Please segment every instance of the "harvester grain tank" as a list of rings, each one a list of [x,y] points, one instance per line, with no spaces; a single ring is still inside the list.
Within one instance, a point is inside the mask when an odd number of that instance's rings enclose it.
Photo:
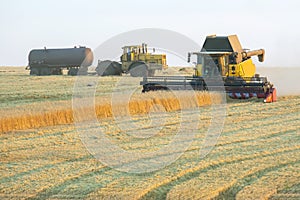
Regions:
[[[131,76],[136,77],[154,76],[156,70],[161,70],[167,68],[166,59],[166,54],[155,54],[154,52],[150,53],[146,43],[141,44],[143,45],[134,45],[126,46],[122,47],[123,53],[120,58],[120,62],[113,61],[107,60],[102,61],[98,61],[98,65],[95,71],[100,75],[104,76],[113,75],[120,75],[123,73],[129,73]]]
[[[230,98],[237,98],[244,99],[253,97],[264,98],[264,102],[272,102],[276,101],[276,90],[266,77],[260,77],[256,72],[256,68],[251,59],[252,56],[258,56],[259,61],[263,63],[264,59],[265,51],[262,49],[251,51],[243,49],[236,35],[224,36],[207,36],[202,48],[199,52],[188,52],[188,62],[190,62],[192,55],[195,55],[197,59],[194,76],[190,77],[163,77],[145,77],[141,83],[143,86],[143,93],[152,90],[182,90],[190,88],[196,90],[208,90],[208,85],[210,90],[219,90],[224,87]],[[221,76],[222,83],[222,87],[214,82]]]
[[[30,75],[62,75],[62,69],[68,69],[68,75],[75,75],[79,74],[83,75],[87,74],[88,68],[93,62],[93,54],[90,48],[83,47],[78,47],[71,48],[53,49],[46,49],[48,48],[41,49],[37,49],[31,50],[28,57],[29,63],[28,67],[26,69],[30,69]]]

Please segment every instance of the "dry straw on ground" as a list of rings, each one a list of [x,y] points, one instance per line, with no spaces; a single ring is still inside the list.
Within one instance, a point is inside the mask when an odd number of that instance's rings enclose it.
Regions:
[[[39,129],[19,131],[13,134],[0,134],[0,151],[1,155],[0,170],[0,199],[7,199],[149,199],[291,199],[299,199],[300,193],[300,170],[300,140],[299,136],[300,124],[299,96],[280,97],[278,102],[271,104],[264,104],[260,102],[245,102],[237,101],[227,104],[227,116],[223,131],[214,149],[203,159],[199,159],[199,153],[205,134],[211,123],[211,113],[209,107],[199,108],[201,115],[194,109],[187,110],[192,118],[199,116],[199,133],[195,137],[194,142],[184,154],[172,164],[158,171],[138,175],[123,173],[106,166],[90,155],[82,143],[76,127],[68,125],[45,127]],[[165,114],[154,113],[153,117],[165,121],[164,129],[153,137],[145,139],[134,139],[129,137],[127,133],[120,131],[114,121],[109,119],[99,120],[99,126],[105,130],[106,136],[126,151],[138,151],[142,153],[156,150],[169,143],[173,133],[180,124],[186,127],[188,131],[194,128],[191,120],[181,121],[176,111]],[[140,132],[140,127],[130,127],[129,121],[126,117],[117,122],[128,126],[131,131]],[[136,122],[144,123],[144,115],[138,115],[134,118]],[[87,125],[85,129],[93,131],[96,127]]]
[[[0,85],[5,86],[1,88],[0,103],[0,133],[16,130],[63,124],[68,124],[74,122],[73,116],[72,101],[73,90],[76,77],[66,76],[47,76],[41,77],[28,75],[29,72],[24,70],[25,67],[0,67]],[[201,106],[210,105],[212,100],[219,102],[218,95],[199,92],[196,93],[196,97],[190,92],[180,92],[177,98],[172,92],[150,92],[145,94],[141,94],[141,87],[137,89],[135,93],[132,97],[129,102],[125,101],[120,101],[113,105],[113,111],[111,103],[110,96],[117,83],[121,80],[125,81],[125,85],[120,85],[119,92],[127,92],[140,84],[136,82],[132,82],[128,77],[82,77],[85,79],[95,78],[98,83],[96,93],[96,104],[95,109],[90,105],[86,107],[81,111],[82,115],[80,115],[83,120],[88,113],[96,113],[98,118],[106,118],[115,115],[136,115],[148,113],[150,111],[171,111]],[[87,88],[84,84],[83,91]],[[125,111],[128,107],[129,112]]]
[[[108,118],[113,116],[123,116],[130,115],[147,114],[152,107],[154,111],[161,111],[160,109],[156,110],[154,108],[162,108],[168,112],[183,109],[194,108],[196,107],[210,105],[221,101],[219,94],[212,94],[205,92],[181,92],[176,96],[169,92],[149,92],[151,93],[135,95],[129,102],[120,102],[114,106],[114,109],[112,109],[111,101],[106,98],[99,98],[96,100],[102,104],[96,104],[95,108],[88,106],[83,108],[79,111],[81,120],[89,120],[87,117],[91,114],[95,113],[99,119]],[[39,108],[36,112],[27,113],[25,109],[16,116],[0,117],[0,132],[7,132],[9,131],[26,129],[63,124],[69,124],[74,122],[73,110],[69,104],[68,109],[62,109],[60,105],[58,111],[54,106],[53,111],[39,112]],[[129,114],[127,111],[128,108]]]

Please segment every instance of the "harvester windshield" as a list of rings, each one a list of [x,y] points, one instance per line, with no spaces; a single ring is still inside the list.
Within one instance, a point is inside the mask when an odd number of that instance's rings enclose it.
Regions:
[[[222,76],[226,76],[228,73],[229,66],[231,53],[227,52],[191,52],[193,53],[189,53],[189,55],[196,55],[197,57],[197,61],[195,64],[195,76],[203,76],[207,77]]]

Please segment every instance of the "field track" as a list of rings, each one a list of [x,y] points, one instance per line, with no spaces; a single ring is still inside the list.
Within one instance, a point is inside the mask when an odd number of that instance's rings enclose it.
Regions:
[[[204,159],[200,158],[199,151],[203,144],[208,129],[213,119],[210,103],[219,99],[199,92],[197,98],[191,99],[187,92],[179,97],[186,104],[179,106],[178,100],[170,93],[160,92],[140,94],[141,88],[137,88],[129,105],[131,118],[124,112],[124,104],[117,105],[117,119],[113,118],[109,96],[118,82],[123,81],[117,91],[122,93],[134,88],[136,84],[121,77],[100,77],[95,97],[97,107],[91,111],[97,113],[98,124],[82,124],[84,129],[91,132],[101,129],[112,142],[128,152],[140,153],[137,161],[146,159],[146,153],[155,151],[168,146],[181,126],[186,132],[187,140],[177,144],[179,148],[187,141],[193,141],[181,157],[162,169],[150,173],[134,174],[121,172],[103,164],[92,156],[82,143],[80,134],[73,122],[72,97],[75,77],[61,76],[31,77],[24,68],[0,67],[0,83],[2,87],[0,95],[0,199],[170,199],[275,199],[300,199],[300,101],[299,88],[294,84],[298,70],[287,70],[283,69],[273,70],[266,69],[265,75],[270,74],[281,94],[296,94],[292,96],[280,96],[277,103],[265,104],[258,100],[228,100],[226,107],[227,112],[223,131],[212,151]],[[291,73],[290,81],[281,82],[282,72]],[[138,135],[145,136],[150,133],[155,135],[147,139],[133,137]],[[181,118],[181,109],[188,114],[189,118]],[[194,130],[198,131],[194,138],[187,137]],[[159,129],[153,125],[151,119],[160,124]],[[146,115],[155,103],[154,112]],[[177,148],[165,154],[176,154]],[[87,113],[90,108],[81,110]],[[112,157],[117,154],[111,152]],[[85,84],[82,91],[86,90]]]
[[[278,103],[266,104],[256,101],[235,101],[227,103],[227,115],[223,132],[213,150],[203,159],[199,159],[199,150],[211,119],[209,107],[200,107],[201,115],[199,119],[199,132],[191,146],[180,158],[170,165],[158,171],[144,174],[130,174],[117,171],[104,165],[92,157],[82,143],[74,125],[51,126],[37,129],[9,132],[0,135],[0,152],[1,156],[0,173],[0,199],[7,199],[82,199],[86,198],[109,199],[113,198],[136,199],[212,199],[300,199],[300,96],[280,97]],[[181,121],[178,116],[179,111],[172,111],[167,115],[153,114],[153,116],[165,121],[164,128],[156,135],[146,141],[130,137],[116,126],[115,122],[104,118],[99,120],[99,126],[105,129],[107,136],[127,151],[137,151],[141,153],[156,150],[168,144],[179,126],[184,125],[188,133],[191,121]],[[147,119],[141,115],[134,118],[136,124],[143,124]],[[125,125],[129,123],[126,117],[118,122]],[[192,110],[188,110],[191,116],[198,115]],[[139,127],[129,129],[134,132],[139,132]],[[96,127],[85,127],[92,130]]]

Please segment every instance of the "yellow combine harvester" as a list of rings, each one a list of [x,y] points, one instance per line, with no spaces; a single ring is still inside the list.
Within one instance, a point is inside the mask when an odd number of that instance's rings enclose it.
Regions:
[[[98,65],[95,71],[100,75],[104,76],[113,75],[120,75],[123,73],[130,73],[131,76],[136,77],[150,76],[154,76],[156,70],[161,70],[167,68],[166,59],[166,54],[154,54],[155,50],[153,48],[153,53],[149,53],[147,45],[143,43],[142,45],[136,45],[126,46],[122,47],[123,53],[120,58],[121,63],[114,61],[104,60],[106,61],[98,61]]]
[[[188,89],[201,90],[210,90],[221,91],[223,88],[231,98],[237,98],[244,99],[253,97],[264,98],[266,102],[272,102],[276,101],[276,90],[266,77],[261,77],[257,74],[255,74],[256,68],[251,59],[252,56],[258,56],[259,61],[263,63],[264,59],[265,51],[262,49],[251,51],[243,49],[236,35],[224,36],[207,36],[202,48],[201,51],[188,53],[188,62],[190,62],[192,55],[196,55],[197,60],[195,66],[195,73],[193,77],[181,76],[169,76],[145,77],[141,83],[143,86],[143,93],[152,90],[184,90]]]

